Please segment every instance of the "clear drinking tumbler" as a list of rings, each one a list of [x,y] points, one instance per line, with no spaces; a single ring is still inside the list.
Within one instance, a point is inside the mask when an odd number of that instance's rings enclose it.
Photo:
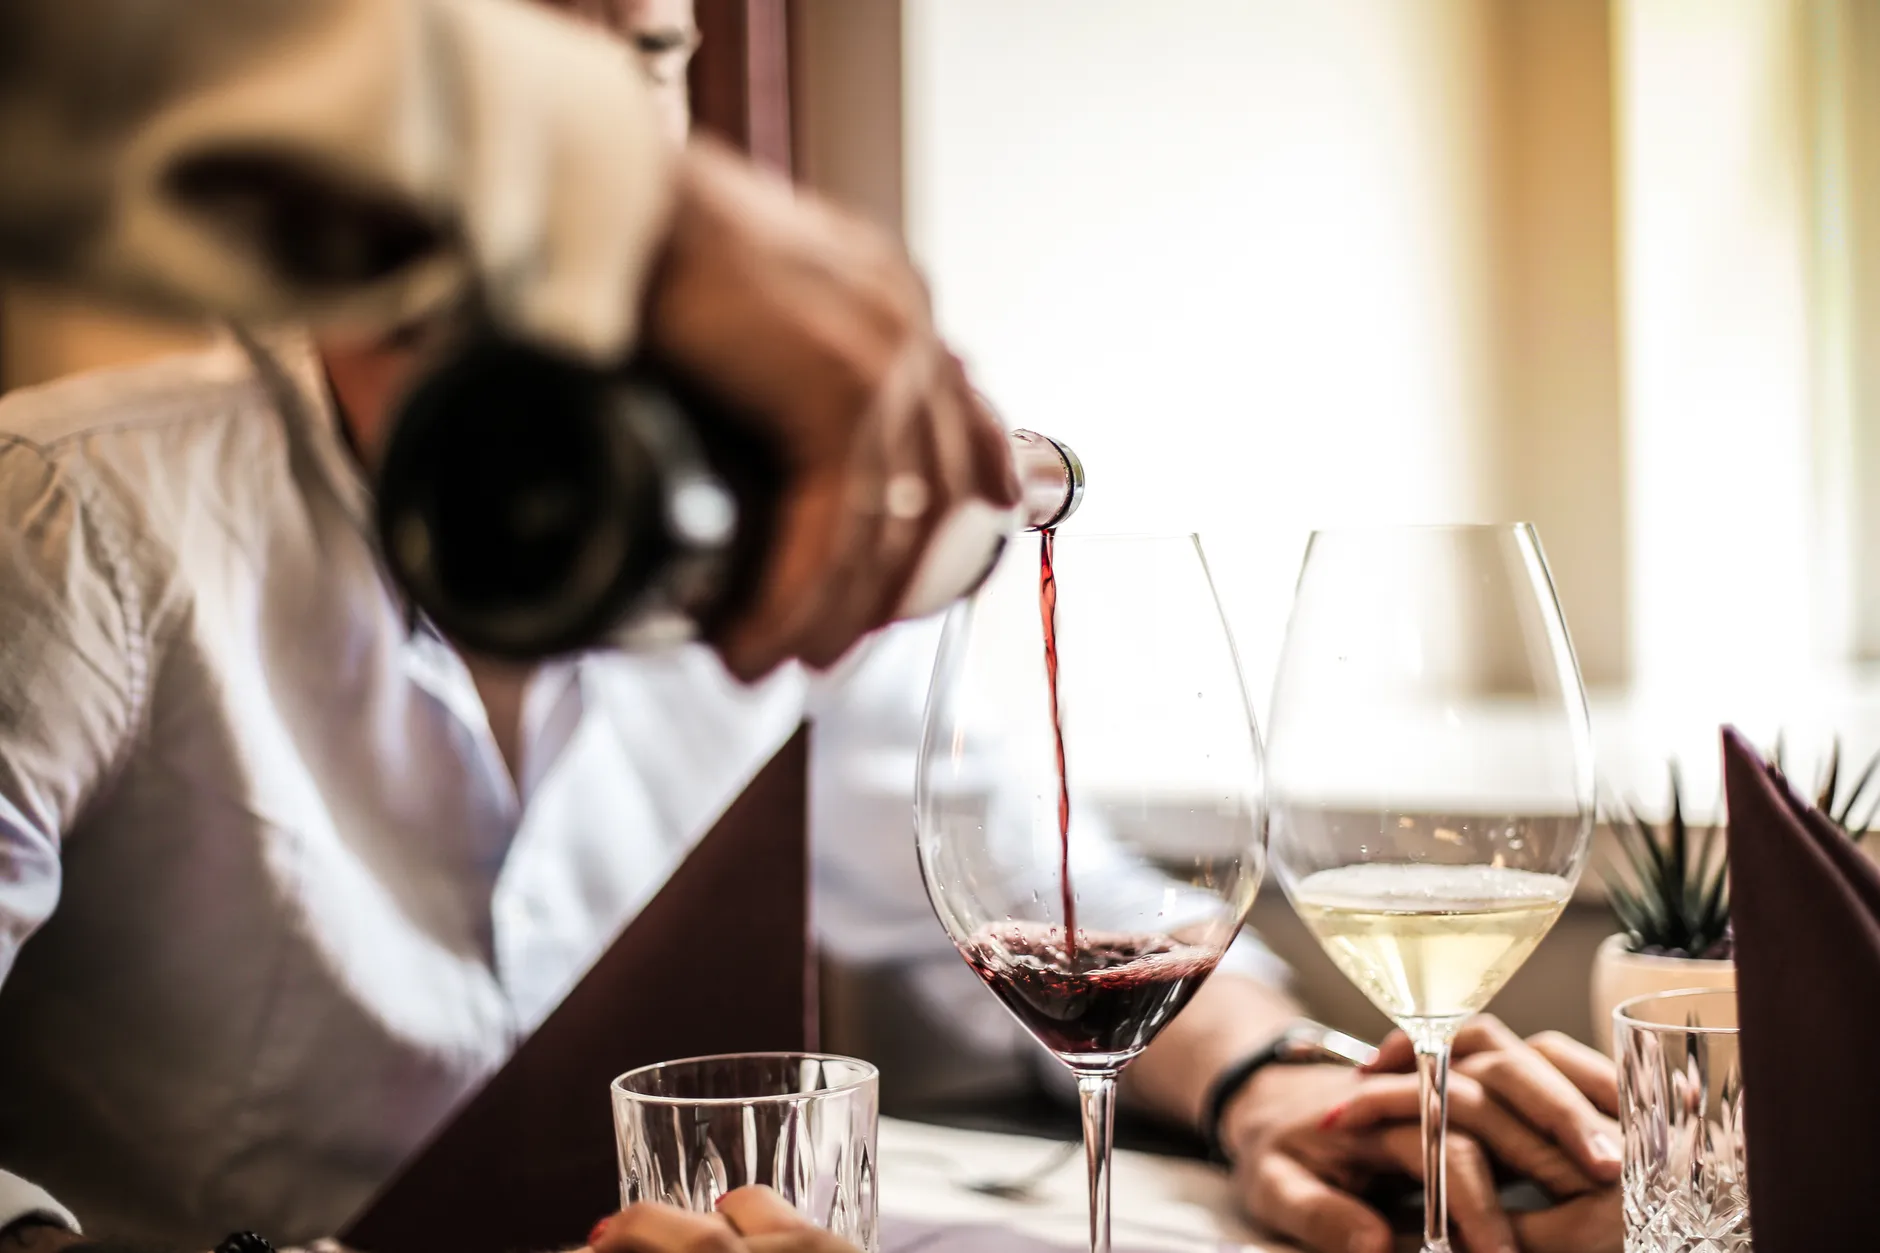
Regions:
[[[751,1183],[770,1186],[809,1219],[870,1253],[877,1251],[877,1071],[866,1062],[829,1055],[774,1053],[725,1055],[661,1063],[622,1074],[611,1086],[619,1156],[622,1204],[661,1202],[708,1214],[723,1194]]]
[[[1623,1197],[1627,1253],[1752,1253],[1745,1155],[1744,1112],[1735,991],[1702,990],[1649,995],[1625,1001],[1614,1011],[1615,1043],[1620,1069],[1620,1109],[1624,1140]]]

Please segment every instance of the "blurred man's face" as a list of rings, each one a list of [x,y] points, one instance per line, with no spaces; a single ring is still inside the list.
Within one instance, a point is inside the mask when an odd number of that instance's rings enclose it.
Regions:
[[[628,45],[649,77],[663,130],[675,145],[683,145],[689,131],[690,117],[687,89],[687,68],[698,43],[693,0],[551,0],[557,5],[618,35]]]

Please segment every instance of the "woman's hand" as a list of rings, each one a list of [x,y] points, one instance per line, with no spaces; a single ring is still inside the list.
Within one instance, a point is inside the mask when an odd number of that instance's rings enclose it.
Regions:
[[[1618,1177],[1621,1154],[1616,1067],[1610,1058],[1559,1032],[1545,1032],[1523,1041],[1495,1017],[1485,1014],[1469,1022],[1453,1045],[1452,1073],[1471,1077],[1502,1098],[1519,1105],[1532,1120],[1552,1123],[1551,1133],[1559,1144],[1578,1145],[1593,1174],[1606,1185],[1541,1212],[1515,1217],[1522,1248],[1547,1253],[1556,1250],[1584,1250],[1588,1253],[1619,1253],[1623,1243]],[[1399,1031],[1386,1040],[1370,1072],[1414,1070],[1414,1050],[1407,1037]]]
[[[1620,1215],[1615,1185],[1619,1170],[1618,1134],[1609,1114],[1617,1105],[1610,1062],[1560,1036],[1524,1042],[1494,1019],[1472,1021],[1459,1037],[1451,1075],[1448,1168],[1451,1220],[1468,1252],[1591,1253],[1620,1247]],[[1249,1212],[1266,1226],[1321,1253],[1387,1253],[1392,1236],[1384,1217],[1357,1197],[1373,1179],[1390,1174],[1422,1177],[1418,1092],[1412,1051],[1400,1036],[1393,1036],[1367,1073],[1334,1067],[1269,1067],[1229,1107],[1223,1129],[1240,1192]],[[1501,1207],[1493,1169],[1498,1165],[1536,1183],[1560,1204],[1539,1213],[1510,1216]]]
[[[719,1202],[716,1215],[701,1215],[662,1205],[637,1204],[598,1224],[588,1239],[588,1247],[596,1253],[857,1253],[853,1246],[826,1231],[812,1226],[770,1189],[749,1186],[727,1194]]]

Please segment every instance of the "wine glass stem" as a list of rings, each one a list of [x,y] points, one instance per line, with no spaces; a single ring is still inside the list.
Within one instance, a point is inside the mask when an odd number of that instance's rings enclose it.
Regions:
[[[1114,1113],[1117,1071],[1079,1072],[1077,1077],[1089,1178],[1090,1253],[1110,1253],[1111,1247],[1111,1160],[1113,1147]]]
[[[1421,1097],[1421,1126],[1424,1162],[1425,1204],[1423,1253],[1452,1253],[1447,1234],[1446,1138],[1447,1126],[1447,1084],[1452,1044],[1445,1034],[1434,1038],[1416,1038],[1416,1055]]]

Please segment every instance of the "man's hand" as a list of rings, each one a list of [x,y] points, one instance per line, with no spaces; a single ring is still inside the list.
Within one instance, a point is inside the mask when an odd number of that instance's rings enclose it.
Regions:
[[[973,392],[960,365],[935,333],[927,290],[899,245],[878,229],[811,197],[709,143],[695,141],[682,162],[672,233],[648,298],[646,341],[655,354],[756,424],[783,459],[786,480],[757,595],[713,642],[735,674],[754,679],[792,656],[819,667],[831,666],[860,636],[890,620],[941,518],[962,502],[979,499],[1002,510],[1018,502],[1018,488],[1002,426]]]
[[[826,1231],[811,1226],[795,1210],[766,1187],[746,1187],[723,1196],[716,1216],[704,1216],[661,1205],[638,1204],[599,1224],[588,1239],[593,1253],[857,1253],[852,1246]]]
[[[1524,1043],[1499,1022],[1484,1016],[1459,1035],[1451,1074],[1448,1173],[1451,1221],[1468,1253],[1599,1253],[1620,1248],[1618,1132],[1609,1115],[1617,1109],[1611,1063],[1563,1037],[1545,1036]],[[1391,1247],[1388,1223],[1356,1195],[1380,1175],[1422,1176],[1418,1094],[1413,1053],[1401,1036],[1392,1036],[1368,1073],[1333,1067],[1269,1067],[1228,1108],[1222,1133],[1244,1201],[1258,1221],[1320,1253],[1385,1253]],[[1494,1169],[1497,1164],[1536,1183],[1560,1204],[1539,1213],[1511,1217],[1500,1207]]]

